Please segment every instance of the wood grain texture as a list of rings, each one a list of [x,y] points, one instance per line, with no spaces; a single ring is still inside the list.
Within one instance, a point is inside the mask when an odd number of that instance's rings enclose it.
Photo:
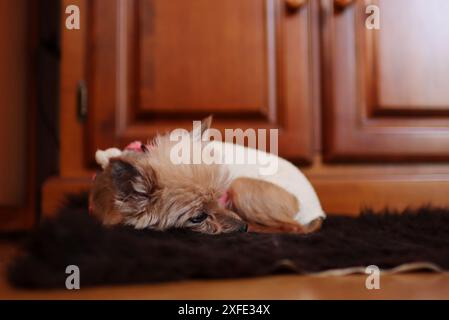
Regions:
[[[0,55],[0,94],[2,98],[2,116],[0,120],[0,144],[4,152],[0,160],[0,175],[3,181],[0,185],[0,205],[21,206],[24,202],[26,190],[26,145],[27,141],[26,132],[27,121],[26,115],[28,102],[26,93],[28,76],[27,27],[27,5],[25,0],[14,2],[0,1],[0,36],[2,40]],[[14,34],[10,30],[15,30]]]
[[[37,1],[0,2],[0,26],[3,41],[0,56],[2,60],[0,82],[1,95],[4,99],[2,108],[3,114],[0,123],[0,137],[1,146],[4,152],[0,161],[0,173],[2,179],[0,187],[0,231],[19,231],[30,228],[34,224],[36,204],[36,138],[35,134],[36,126],[36,76],[35,71],[36,61],[33,55],[37,47],[37,28],[38,24],[37,7]],[[16,31],[11,33],[11,29]]]
[[[445,13],[439,9],[439,0],[432,0],[425,3],[414,1],[410,2],[398,1],[375,1],[381,8],[381,30],[370,30],[364,27],[366,18],[364,1],[358,1],[341,12],[334,12],[333,1],[323,0],[322,58],[323,90],[323,137],[324,158],[328,161],[375,161],[379,162],[396,161],[400,162],[415,161],[447,161],[449,157],[449,118],[445,115],[449,108],[449,101],[445,84],[449,79],[449,75],[445,66],[449,50],[442,40],[446,38],[446,30],[440,25]],[[426,19],[426,28],[411,25]],[[401,2],[407,9],[402,11]]]
[[[174,1],[113,1],[96,0],[91,2],[91,27],[88,34],[89,71],[88,78],[90,96],[86,146],[90,159],[96,148],[104,148],[113,145],[121,146],[135,139],[147,140],[157,133],[176,128],[191,128],[192,121],[210,114],[215,114],[215,126],[220,129],[229,128],[280,129],[279,153],[292,159],[304,162],[310,161],[313,147],[312,125],[313,107],[311,72],[310,21],[319,17],[316,6],[308,5],[294,14],[288,14],[284,2],[269,0],[233,1],[214,3],[205,0],[195,2],[195,10],[182,10],[187,3]]]
[[[431,112],[443,114],[447,116],[449,112],[449,92],[448,88],[449,72],[449,30],[445,13],[449,10],[449,1],[437,0],[428,1],[424,4],[418,0],[402,0],[388,1],[383,0],[375,2],[380,7],[382,23],[380,32],[374,33],[374,41],[376,77],[378,92],[378,108],[385,113],[391,114],[395,111],[405,114],[415,111],[425,116]]]
[[[77,105],[77,88],[79,81],[85,79],[88,67],[86,63],[86,51],[87,41],[86,34],[89,27],[88,20],[89,11],[87,0],[63,0],[61,4],[61,54],[60,101],[60,135],[61,139],[60,154],[60,176],[73,177],[85,175],[87,172],[85,162],[85,141],[87,136],[85,126],[78,120]],[[65,26],[65,8],[69,5],[77,5],[80,9],[80,30],[68,30]],[[92,116],[88,113],[88,117]]]
[[[140,112],[169,113],[209,112],[214,114],[223,113],[258,113],[262,116],[268,112],[270,96],[269,85],[275,75],[270,74],[269,66],[274,63],[275,56],[274,47],[270,47],[271,29],[275,28],[273,17],[265,17],[274,14],[263,7],[263,1],[255,0],[230,0],[213,4],[207,0],[186,1],[182,0],[161,1],[143,0],[136,3],[138,26],[138,42],[139,52],[137,52],[139,76],[138,83],[140,103],[137,107]]]

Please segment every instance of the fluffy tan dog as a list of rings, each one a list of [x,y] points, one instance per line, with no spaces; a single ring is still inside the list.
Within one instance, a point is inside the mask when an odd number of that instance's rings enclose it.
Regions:
[[[90,198],[92,213],[106,225],[123,224],[131,225],[139,229],[147,228],[161,230],[172,228],[184,228],[211,234],[238,231],[273,232],[287,232],[308,233],[318,229],[324,216],[315,193],[306,179],[306,185],[296,189],[290,186],[304,182],[305,177],[291,164],[282,159],[282,170],[292,179],[292,169],[299,172],[297,181],[285,183],[276,183],[276,177],[262,179],[256,175],[250,175],[251,168],[237,168],[224,164],[174,164],[170,156],[175,143],[166,135],[156,137],[152,143],[145,145],[135,143],[123,151],[112,149],[97,152],[96,157],[97,161],[104,169],[95,179]],[[307,200],[304,205],[307,212],[301,214],[301,207],[304,203],[297,194],[290,192],[287,188],[296,193],[303,193]],[[210,127],[211,118],[202,121],[201,134]],[[196,139],[191,133],[190,139]],[[237,174],[241,171],[249,174]]]

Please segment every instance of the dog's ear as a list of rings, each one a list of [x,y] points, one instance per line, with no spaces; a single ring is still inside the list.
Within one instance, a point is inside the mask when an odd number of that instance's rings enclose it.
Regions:
[[[156,183],[155,175],[153,169],[149,167],[141,171],[133,164],[121,158],[114,158],[111,159],[108,167],[113,184],[120,196],[125,198],[135,196],[148,197],[155,187]]]
[[[203,134],[206,130],[210,129],[212,125],[213,117],[212,115],[211,115],[207,117],[203,119],[202,118],[201,125],[201,134]]]
[[[212,121],[213,119],[212,115],[201,120],[201,122],[197,121],[194,122],[194,126],[192,131],[190,132],[191,138],[195,141],[202,141],[202,139],[208,140],[206,139],[210,138],[208,136],[204,136],[204,134],[207,130],[211,128]]]
[[[210,139],[210,137],[208,133],[207,132],[211,127],[213,119],[213,116],[211,115],[202,120],[201,123],[201,135],[206,141]]]

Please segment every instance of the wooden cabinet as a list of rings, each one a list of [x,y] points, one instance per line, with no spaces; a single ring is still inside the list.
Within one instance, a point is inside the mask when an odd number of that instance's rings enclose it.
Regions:
[[[333,1],[323,1],[324,27],[322,31],[323,47],[323,84],[324,104],[323,102],[324,154],[325,159],[331,161],[374,161],[379,162],[404,161],[449,161],[449,28],[446,24],[445,12],[449,9],[449,2],[442,0],[421,1],[417,0],[378,0],[369,2],[378,5],[380,12],[381,23],[379,31],[365,28],[365,1],[359,1],[336,12],[333,7]]]
[[[135,139],[147,140],[157,133],[180,127],[189,128],[193,121],[214,113],[217,128],[280,128],[279,153],[300,165],[317,189],[326,211],[356,213],[361,206],[402,206],[429,203],[448,206],[449,176],[449,44],[449,33],[444,14],[448,6],[445,0],[300,1],[286,0],[126,0],[79,0],[63,2],[62,7],[76,3],[81,9],[81,30],[62,30],[61,117],[61,175],[50,180],[44,185],[43,204],[44,212],[53,212],[64,193],[86,189],[94,169],[93,156],[96,149],[124,145]],[[378,5],[382,22],[379,30],[365,28],[366,4]],[[84,82],[87,95],[87,114],[78,115],[77,93]]]
[[[447,206],[449,186],[448,164],[449,158],[449,44],[449,29],[445,23],[445,11],[448,7],[447,1],[441,0],[420,1],[396,0],[345,1],[321,0],[321,47],[322,137],[321,152],[314,166],[304,169],[314,184],[327,211],[357,213],[361,207],[372,207],[378,209],[388,206],[399,209],[427,204]],[[380,30],[365,28],[366,7],[370,4],[377,5],[380,13]]]
[[[312,96],[310,36],[309,27],[311,18],[307,6],[289,14],[284,2],[276,0],[233,0],[221,1],[199,0],[190,1],[180,0],[163,1],[159,0],[94,0],[85,3],[85,8],[89,13],[89,27],[86,31],[86,49],[88,54],[85,61],[86,71],[85,77],[89,94],[89,103],[85,133],[88,138],[83,141],[89,162],[97,148],[105,148],[115,145],[122,146],[136,139],[145,140],[157,133],[180,127],[192,128],[192,121],[211,114],[215,115],[215,127],[223,128],[280,128],[280,148],[285,156],[306,162],[312,159]],[[68,68],[77,68],[71,64]]]

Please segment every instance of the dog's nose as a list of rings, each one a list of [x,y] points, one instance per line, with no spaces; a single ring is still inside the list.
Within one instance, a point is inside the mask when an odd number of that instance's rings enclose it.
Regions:
[[[247,232],[248,228],[248,224],[244,224],[240,227],[239,231],[242,232]]]

